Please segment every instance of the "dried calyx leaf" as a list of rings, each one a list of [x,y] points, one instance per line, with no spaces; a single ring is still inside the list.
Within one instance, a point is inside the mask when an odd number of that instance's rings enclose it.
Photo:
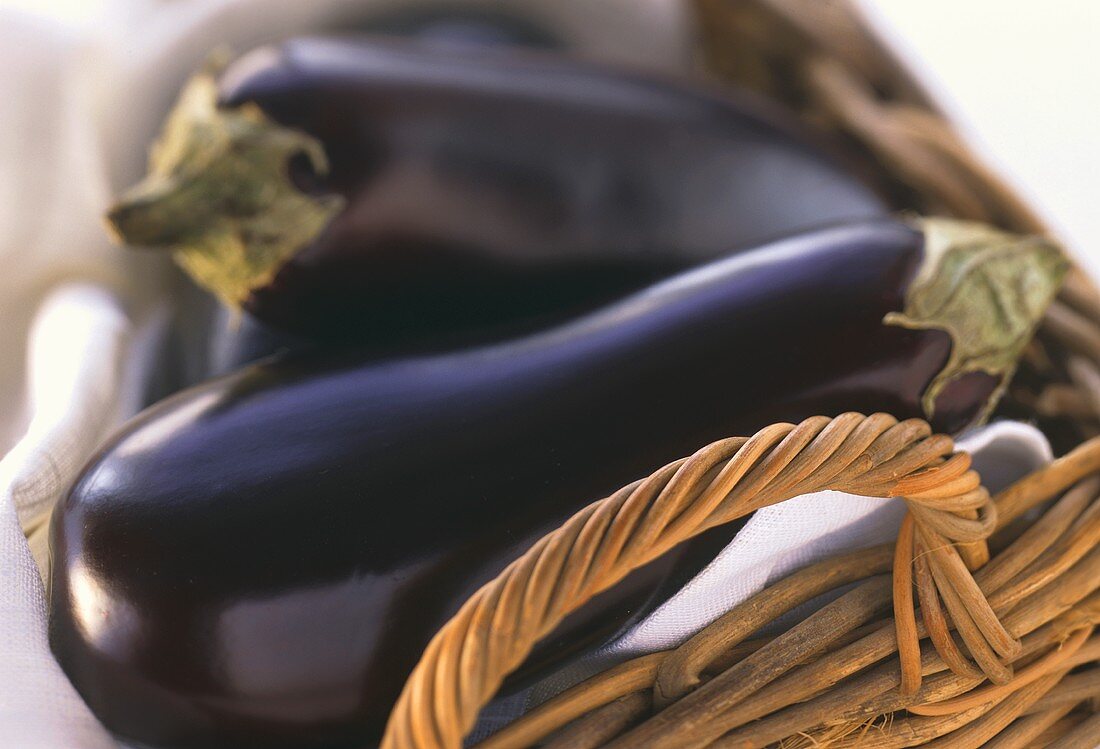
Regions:
[[[202,285],[233,306],[242,303],[252,290],[269,283],[288,258],[315,238],[343,206],[343,199],[334,195],[312,196],[299,191],[288,175],[289,160],[304,155],[318,174],[326,174],[329,166],[320,142],[305,133],[275,124],[254,104],[222,109],[217,106],[216,71],[209,66],[187,83],[151,153],[148,177],[126,192],[106,216],[115,233],[127,244],[173,249],[178,263]]]
[[[1019,358],[1060,286],[1070,264],[1059,247],[1047,238],[1010,234],[983,224],[940,218],[925,218],[915,221],[925,238],[925,259],[918,274],[908,290],[904,311],[886,314],[884,323],[914,329],[936,329],[946,331],[953,343],[948,362],[924,392],[922,405],[928,418],[934,415],[936,398],[949,383],[969,373],[983,372],[1000,379],[1000,385],[988,404],[982,419],[992,410],[1014,372]]]

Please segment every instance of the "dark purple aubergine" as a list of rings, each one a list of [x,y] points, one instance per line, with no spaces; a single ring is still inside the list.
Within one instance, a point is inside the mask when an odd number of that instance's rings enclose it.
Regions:
[[[418,8],[402,8],[395,11],[374,16],[367,22],[357,26],[366,33],[412,38],[421,44],[455,46],[475,46],[530,47],[546,49],[561,49],[564,45],[562,40],[538,22],[494,9],[490,10],[471,8],[429,6]]]
[[[303,38],[250,52],[216,76],[201,73],[185,90],[152,156],[150,176],[124,196],[107,218],[127,244],[174,249],[177,260],[204,286],[267,322],[316,338],[355,342],[388,350],[441,350],[516,335],[571,318],[686,268],[780,236],[841,221],[885,216],[888,207],[817,139],[759,101],[599,67],[533,50],[439,47],[402,40]]]
[[[139,415],[105,446],[58,507],[53,526],[50,637],[58,659],[95,714],[122,736],[164,747],[352,747],[376,741],[400,688],[430,638],[467,597],[545,534],[582,507],[719,437],[750,434],[769,423],[853,410],[929,417],[937,430],[954,433],[986,414],[1059,283],[1066,261],[1053,245],[965,224],[928,220],[922,230],[884,219],[803,235],[687,272],[562,327],[511,342],[435,355],[366,363],[345,353],[261,364],[184,392]],[[637,614],[638,590],[656,590],[671,566],[659,560],[624,589],[615,587],[572,619],[570,636],[550,635],[526,677],[543,675],[593,642],[578,633],[610,633]]]

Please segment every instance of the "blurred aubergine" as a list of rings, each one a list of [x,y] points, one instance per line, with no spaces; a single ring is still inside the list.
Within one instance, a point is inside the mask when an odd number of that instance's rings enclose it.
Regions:
[[[563,49],[565,42],[544,25],[531,18],[522,18],[517,14],[502,13],[497,7],[491,10],[472,7],[445,7],[429,4],[422,7],[406,7],[374,16],[358,27],[364,32],[374,35],[384,35],[410,38],[424,44],[447,46],[488,46],[529,47],[545,49]]]
[[[179,263],[214,294],[270,323],[316,338],[354,342],[388,350],[438,350],[496,339],[573,317],[682,269],[769,239],[839,221],[884,216],[888,207],[821,143],[760,101],[598,67],[535,50],[424,45],[409,40],[301,38],[248,53],[219,74],[203,72],[187,86],[152,153],[149,177],[125,194],[107,218],[127,244],[174,249]]]
[[[564,326],[510,342],[434,355],[367,363],[345,354],[264,363],[179,394],[139,415],[106,445],[60,504],[53,522],[50,637],[55,654],[80,693],[106,725],[123,736],[166,747],[351,747],[377,740],[395,696],[431,636],[477,588],[579,508],[718,438],[750,434],[768,423],[853,410],[930,418],[937,430],[954,433],[981,418],[993,404],[1065,273],[1065,259],[1050,243],[941,219],[914,225],[880,219],[803,235],[687,272]],[[536,678],[592,644],[638,614],[639,591],[655,590],[677,562],[672,556],[641,570],[626,589],[614,588],[574,616],[568,636],[559,631],[544,641],[524,677]]]

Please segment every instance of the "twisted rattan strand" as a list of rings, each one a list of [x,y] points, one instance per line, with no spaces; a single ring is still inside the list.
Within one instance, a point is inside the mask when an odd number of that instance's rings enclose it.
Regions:
[[[1026,712],[1030,714],[1040,713],[1059,708],[1076,705],[1083,700],[1100,696],[1100,669],[1095,669],[1067,677],[1054,689],[1038,703]]]
[[[1096,749],[1097,738],[1100,734],[1100,712],[1083,721],[1057,740],[1049,745],[1052,749]]]
[[[1076,703],[1049,709],[1042,712],[1033,714],[1031,710],[1038,704],[1046,700],[1046,696],[1023,712],[1026,717],[1017,721],[986,744],[986,749],[1028,749],[1037,745],[1038,737],[1058,721],[1065,717],[1076,705]]]
[[[649,694],[645,692],[632,692],[588,713],[583,719],[575,722],[557,734],[543,749],[587,749],[601,746],[648,713],[651,705]]]

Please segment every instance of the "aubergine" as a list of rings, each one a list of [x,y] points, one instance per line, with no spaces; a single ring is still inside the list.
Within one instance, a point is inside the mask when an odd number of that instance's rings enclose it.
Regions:
[[[53,650],[78,690],[105,724],[123,736],[167,747],[358,747],[378,739],[391,705],[430,637],[476,589],[579,508],[719,437],[751,433],[769,423],[851,410],[930,418],[937,430],[954,433],[987,414],[1066,270],[1064,257],[1051,243],[943,220],[914,225],[881,219],[802,235],[686,272],[576,321],[525,338],[454,352],[364,363],[346,351],[263,363],[184,392],[137,416],[101,450],[60,504],[53,521],[50,634]],[[614,587],[572,619],[572,632],[610,632],[633,616],[639,588],[655,589],[671,567],[654,563],[624,591]],[[575,654],[578,641],[553,634],[543,646],[534,678]]]
[[[890,209],[824,143],[760,101],[611,70],[531,50],[439,47],[401,40],[301,38],[250,52],[220,73],[202,72],[187,86],[152,154],[149,177],[124,195],[107,217],[119,237],[129,245],[171,248],[178,262],[215,295],[267,322],[320,340],[353,342],[390,351],[436,351],[509,337],[574,317],[676,272],[776,237],[837,222],[885,216]]]
[[[562,49],[565,42],[539,23],[497,10],[487,10],[472,8],[449,8],[434,6],[403,8],[394,12],[382,14],[359,26],[365,32],[375,35],[380,34],[411,38],[423,44],[441,45],[533,47],[547,49]]]

